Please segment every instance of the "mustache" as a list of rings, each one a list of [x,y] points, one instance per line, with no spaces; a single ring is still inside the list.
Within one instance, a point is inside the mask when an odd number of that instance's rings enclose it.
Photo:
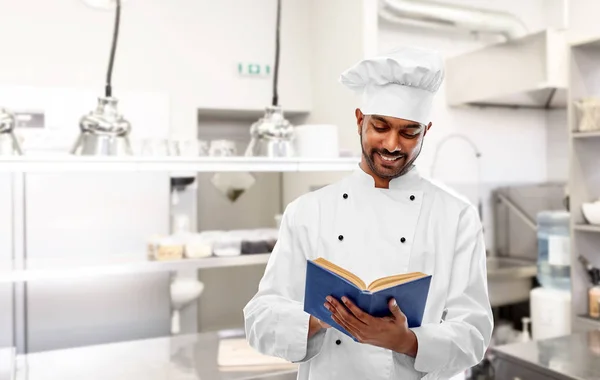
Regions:
[[[386,156],[396,158],[406,157],[407,155],[404,153],[398,151],[392,152],[391,152],[386,149],[374,149],[372,152],[372,154],[377,153],[379,153]]]

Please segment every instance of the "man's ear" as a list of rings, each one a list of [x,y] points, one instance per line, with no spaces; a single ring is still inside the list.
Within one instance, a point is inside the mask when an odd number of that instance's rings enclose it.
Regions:
[[[364,119],[364,115],[360,109],[358,107],[355,111],[356,120],[358,129],[357,130],[359,135],[361,134],[362,130],[362,126]]]
[[[426,134],[432,126],[432,125],[431,121],[427,126],[425,131],[424,133],[424,137]]]

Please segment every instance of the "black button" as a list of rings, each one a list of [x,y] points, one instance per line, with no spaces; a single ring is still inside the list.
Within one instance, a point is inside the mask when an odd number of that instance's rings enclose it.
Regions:
[[[344,193],[343,196],[344,199],[347,199],[348,198],[348,194],[346,193]]]
[[[341,242],[343,239],[343,235],[339,235],[338,238]]]
[[[414,195],[411,195],[410,198],[411,201],[414,201],[415,197]]]
[[[336,345],[340,345],[341,344],[341,340],[337,339],[339,340],[336,340],[335,344],[336,342]]]
[[[403,236],[400,240],[403,244],[406,240]]]

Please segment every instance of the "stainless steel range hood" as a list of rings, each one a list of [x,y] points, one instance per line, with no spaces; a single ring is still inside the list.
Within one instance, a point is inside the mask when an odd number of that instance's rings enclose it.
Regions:
[[[492,45],[464,54],[447,59],[446,64],[446,93],[448,103],[452,106],[461,106],[465,105],[507,107],[544,108],[566,108],[567,76],[567,43],[564,31],[549,29],[505,42]]]

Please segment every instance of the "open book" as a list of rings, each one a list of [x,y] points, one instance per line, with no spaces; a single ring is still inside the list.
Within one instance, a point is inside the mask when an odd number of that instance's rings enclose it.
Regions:
[[[342,296],[346,296],[362,310],[375,317],[382,317],[391,315],[388,304],[390,299],[394,298],[402,311],[406,315],[409,328],[421,326],[421,324],[430,286],[431,276],[420,272],[416,272],[387,276],[376,280],[367,286],[359,277],[347,270],[323,258],[307,261],[304,307],[304,311],[310,314],[353,338],[348,332],[331,319],[329,310],[324,307],[326,297],[330,295],[341,301]]]

